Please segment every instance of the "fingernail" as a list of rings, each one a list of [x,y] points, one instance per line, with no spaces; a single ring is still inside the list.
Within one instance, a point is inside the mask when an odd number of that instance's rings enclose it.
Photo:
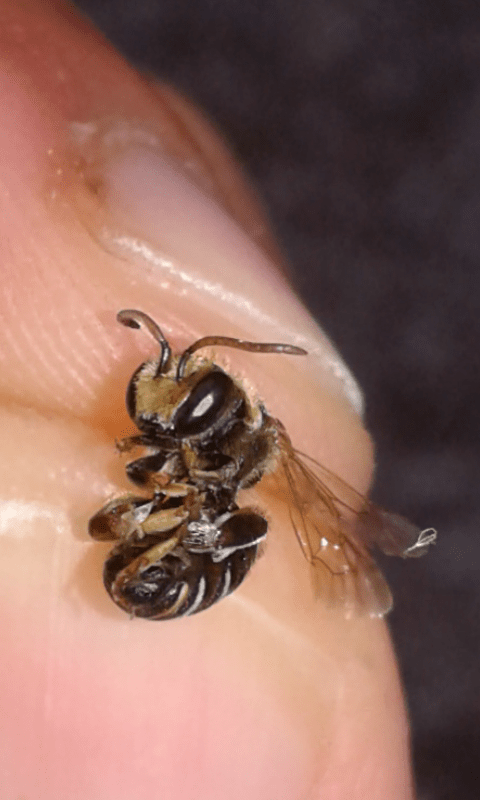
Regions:
[[[194,163],[176,161],[165,150],[158,132],[144,124],[108,120],[101,122],[74,124],[71,129],[75,163],[81,165],[70,188],[70,196],[82,219],[94,237],[104,248],[120,257],[125,268],[141,274],[171,296],[191,296],[204,315],[206,328],[210,333],[214,321],[216,330],[228,335],[249,336],[257,340],[287,342],[305,348],[311,356],[307,367],[316,369],[323,385],[332,392],[345,398],[357,413],[362,414],[363,400],[359,386],[339,354],[296,297],[278,268],[219,203]]]

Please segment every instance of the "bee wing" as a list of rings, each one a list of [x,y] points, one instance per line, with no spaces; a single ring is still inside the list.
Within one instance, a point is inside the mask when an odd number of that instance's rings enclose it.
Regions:
[[[280,428],[278,432],[281,452],[281,465],[285,476],[290,515],[295,534],[306,558],[311,565],[314,591],[330,605],[342,608],[347,616],[364,612],[372,616],[383,616],[392,608],[392,597],[387,583],[369,551],[375,546],[384,554],[405,557],[422,556],[436,537],[435,530],[422,531],[402,517],[385,511],[372,503],[333,473],[314,460],[294,449],[285,431]]]

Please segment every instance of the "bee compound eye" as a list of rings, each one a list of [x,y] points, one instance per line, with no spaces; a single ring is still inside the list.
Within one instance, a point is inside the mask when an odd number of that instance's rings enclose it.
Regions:
[[[173,420],[173,424],[176,434],[181,437],[195,436],[205,432],[214,425],[227,409],[232,402],[235,385],[230,377],[221,371],[212,371],[199,381],[179,408]]]
[[[139,367],[132,376],[128,384],[125,397],[125,401],[127,412],[131,419],[135,421],[136,416],[137,398],[137,377],[139,372],[142,367]]]

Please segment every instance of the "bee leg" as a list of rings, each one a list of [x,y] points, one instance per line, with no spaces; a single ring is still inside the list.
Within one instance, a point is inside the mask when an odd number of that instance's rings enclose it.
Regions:
[[[154,503],[143,497],[137,497],[133,495],[126,495],[109,502],[89,520],[88,529],[90,536],[97,541],[106,541],[129,538],[135,533],[142,535],[141,527],[144,521],[150,516]]]
[[[115,447],[119,453],[128,452],[135,447],[140,446],[144,446],[148,445],[143,436],[141,435],[134,435],[132,436],[126,437],[120,440],[115,440]]]
[[[237,550],[247,548],[258,547],[266,537],[268,526],[267,520],[253,509],[245,508],[236,511],[228,515],[224,521],[218,520],[220,533],[216,538],[214,550],[211,554],[212,561],[219,562]]]
[[[160,452],[152,455],[140,458],[127,464],[125,469],[128,478],[137,486],[144,487],[152,483],[152,479],[154,480],[155,474],[161,471],[167,459],[167,454]]]
[[[177,507],[161,509],[150,514],[145,520],[142,525],[142,535],[150,535],[161,534],[172,530],[188,519],[189,514],[188,510],[183,504]]]

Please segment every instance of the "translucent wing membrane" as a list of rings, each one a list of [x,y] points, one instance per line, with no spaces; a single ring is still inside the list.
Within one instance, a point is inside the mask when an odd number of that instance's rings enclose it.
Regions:
[[[281,451],[281,465],[285,478],[292,526],[305,556],[312,568],[312,578],[315,594],[331,606],[342,608],[347,616],[364,613],[374,616],[384,616],[392,607],[392,597],[385,579],[370,553],[375,546],[384,554],[405,557],[422,556],[436,539],[434,530],[422,531],[399,515],[389,513],[376,506],[327,469],[309,457],[294,449],[286,432],[279,423],[279,440]]]

